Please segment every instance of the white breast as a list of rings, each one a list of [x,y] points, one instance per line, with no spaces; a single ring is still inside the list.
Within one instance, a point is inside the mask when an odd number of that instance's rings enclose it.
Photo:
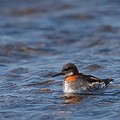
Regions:
[[[64,82],[63,85],[63,92],[66,93],[83,93],[84,90],[85,92],[86,88],[85,87],[81,87],[78,89],[72,89],[72,87],[68,84],[70,83]]]

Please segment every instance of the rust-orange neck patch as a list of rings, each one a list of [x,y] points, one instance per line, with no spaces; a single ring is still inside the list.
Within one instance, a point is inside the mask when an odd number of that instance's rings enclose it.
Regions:
[[[78,75],[72,75],[74,76],[69,76],[65,78],[65,81],[71,82],[75,81]]]

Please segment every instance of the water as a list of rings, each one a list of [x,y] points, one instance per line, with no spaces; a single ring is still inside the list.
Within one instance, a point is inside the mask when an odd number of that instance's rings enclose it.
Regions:
[[[84,120],[92,119],[93,120],[119,120],[120,118],[120,72],[120,13],[119,0],[103,0],[99,1],[93,0],[89,1],[77,0],[35,0],[1,0],[0,3],[0,120],[14,120],[18,119],[23,120],[38,120],[42,119],[65,120],[75,120],[79,119]],[[91,74],[103,78],[113,78],[116,86],[109,89],[102,95],[81,95],[65,96],[63,93],[61,88],[63,79],[62,77],[52,78],[51,77],[54,73],[59,72],[64,64],[70,62],[75,63],[80,71],[86,74]]]

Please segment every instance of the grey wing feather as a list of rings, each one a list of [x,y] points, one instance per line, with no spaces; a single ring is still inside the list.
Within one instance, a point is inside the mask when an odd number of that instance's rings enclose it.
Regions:
[[[82,73],[82,78],[84,82],[84,85],[87,87],[88,91],[93,92],[97,92],[95,93],[99,92],[103,92],[109,84],[109,83],[113,81],[113,79],[100,79],[91,75],[83,75]]]

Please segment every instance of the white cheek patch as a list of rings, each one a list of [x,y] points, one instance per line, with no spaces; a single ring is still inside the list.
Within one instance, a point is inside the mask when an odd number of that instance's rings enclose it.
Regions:
[[[65,74],[65,77],[72,76],[73,74],[73,72],[72,72]]]

